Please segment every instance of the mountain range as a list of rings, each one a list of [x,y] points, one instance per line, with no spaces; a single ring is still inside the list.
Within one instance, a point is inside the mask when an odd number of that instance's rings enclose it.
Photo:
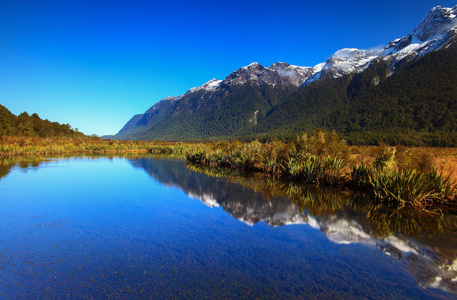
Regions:
[[[382,141],[393,144],[443,146],[457,146],[457,4],[454,8],[435,7],[430,11],[411,34],[392,40],[384,47],[369,49],[346,48],[337,51],[326,61],[313,67],[294,66],[283,62],[276,62],[267,68],[254,62],[231,73],[223,80],[213,79],[199,87],[192,88],[182,95],[166,98],[156,103],[144,113],[133,116],[112,139],[189,141],[231,139],[235,138],[243,140],[278,138],[284,140],[292,139],[301,132],[311,132],[316,129],[335,130],[351,144],[376,144]]]

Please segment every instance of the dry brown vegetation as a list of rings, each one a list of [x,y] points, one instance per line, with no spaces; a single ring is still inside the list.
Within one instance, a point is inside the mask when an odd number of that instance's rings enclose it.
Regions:
[[[262,172],[268,176],[272,176],[292,181],[317,185],[327,185],[339,187],[347,187],[355,191],[360,191],[368,194],[375,202],[402,207],[417,207],[426,209],[435,207],[454,205],[457,192],[454,170],[455,166],[456,152],[453,148],[410,148],[402,146],[394,147],[382,144],[378,147],[348,146],[345,141],[340,139],[334,131],[330,133],[322,130],[317,130],[309,137],[305,132],[292,141],[286,143],[276,140],[265,143],[255,141],[248,143],[241,143],[237,141],[208,144],[187,153],[186,157],[189,163],[213,168],[222,167],[252,172]]]
[[[335,132],[330,133],[317,129],[310,137],[304,134],[287,143],[276,140],[265,143],[257,141],[242,143],[236,140],[213,143],[190,143],[151,141],[125,141],[101,139],[97,137],[73,138],[0,137],[0,156],[6,157],[36,155],[89,154],[126,153],[130,152],[187,154],[187,160],[191,163],[215,167],[225,167],[247,171],[262,172],[268,176],[279,176],[295,182],[302,182],[320,185],[345,186],[369,192],[381,202],[397,203],[401,205],[425,207],[448,203],[452,205],[455,201],[457,176],[455,169],[457,165],[457,148],[433,148],[396,146],[392,147],[386,145],[376,146],[348,146],[344,140],[339,139]]]
[[[407,147],[400,145],[396,145],[395,161],[397,166],[404,167],[408,164],[412,167],[424,171],[429,171],[435,166],[438,171],[442,172],[443,176],[449,177],[452,182],[457,182],[457,148],[453,148],[449,147],[445,148],[435,147]],[[379,146],[349,146],[350,158],[350,164],[369,164],[373,163],[379,152]]]
[[[185,144],[177,142],[147,141],[125,141],[101,139],[97,137],[69,138],[47,138],[25,137],[0,137],[0,156],[6,157],[11,156],[36,155],[51,155],[70,154],[105,153],[147,152],[152,153],[185,153],[185,151],[192,148],[194,144]]]

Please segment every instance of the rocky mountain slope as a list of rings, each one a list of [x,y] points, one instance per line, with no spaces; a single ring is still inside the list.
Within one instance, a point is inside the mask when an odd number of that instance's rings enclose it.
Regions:
[[[213,79],[199,87],[193,88],[178,97],[170,97],[157,102],[143,114],[134,116],[119,132],[114,138],[125,139],[200,140],[215,140],[223,138],[292,138],[300,131],[311,131],[318,127],[330,130],[336,129],[354,143],[366,143],[379,138],[392,142],[420,141],[424,143],[446,143],[457,130],[453,123],[456,112],[453,79],[457,77],[453,70],[456,59],[457,7],[445,8],[438,6],[433,8],[412,33],[389,42],[383,49],[371,49],[367,50],[348,48],[339,50],[326,61],[313,67],[301,67],[278,62],[267,68],[256,63],[238,69],[222,80]],[[440,123],[433,114],[430,120],[422,120],[421,115],[432,113],[433,107],[441,103],[450,114]],[[386,114],[393,105],[399,113],[399,117],[384,124],[377,124],[380,114]],[[392,137],[392,133],[403,127],[403,136]],[[359,117],[351,121],[355,111]],[[377,102],[371,101],[374,94]],[[443,132],[452,135],[443,137]],[[395,93],[385,92],[393,89]],[[395,87],[403,85],[401,90]]]

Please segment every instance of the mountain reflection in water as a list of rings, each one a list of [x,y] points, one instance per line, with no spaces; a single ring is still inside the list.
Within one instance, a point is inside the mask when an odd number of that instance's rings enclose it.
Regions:
[[[150,157],[129,160],[135,168],[142,168],[152,177],[163,184],[181,189],[190,197],[198,199],[210,207],[220,207],[233,217],[249,225],[262,221],[272,226],[281,226],[293,224],[306,224],[321,231],[334,243],[343,244],[359,243],[376,246],[383,253],[401,261],[416,279],[420,286],[438,288],[457,295],[457,249],[456,216],[408,209],[393,210],[382,206],[376,206],[360,198],[356,198],[337,190],[276,182],[270,179],[260,179],[253,176],[247,177],[221,170],[199,169],[190,170],[181,159],[158,159]]]
[[[283,183],[254,174],[247,176],[224,170],[189,169],[181,159],[139,155],[125,155],[122,160],[114,159],[114,164],[100,166],[99,162],[87,164],[87,160],[98,159],[103,163],[112,158],[104,156],[71,157],[65,165],[64,159],[22,158],[0,161],[0,183],[7,192],[10,179],[35,180],[39,175],[44,184],[51,180],[45,174],[59,174],[58,182],[69,188],[61,178],[65,172],[41,172],[66,166],[70,172],[81,171],[84,177],[88,165],[101,173],[110,172],[132,171],[125,176],[110,176],[94,183],[95,193],[104,201],[87,196],[84,189],[78,190],[79,196],[71,197],[68,203],[60,199],[59,192],[53,202],[38,193],[28,198],[5,197],[2,243],[1,256],[6,260],[0,268],[4,279],[0,298],[10,299],[2,295],[15,295],[16,288],[22,288],[23,296],[32,295],[25,290],[34,285],[39,290],[53,284],[50,274],[72,279],[50,288],[59,296],[60,288],[84,296],[91,287],[90,295],[107,295],[102,288],[129,288],[143,284],[163,288],[163,284],[155,285],[154,280],[168,279],[170,284],[163,290],[150,293],[158,298],[175,289],[196,287],[200,291],[205,284],[199,284],[201,279],[212,281],[205,286],[215,292],[193,294],[194,296],[218,295],[220,285],[245,278],[242,287],[234,285],[231,295],[245,295],[241,289],[256,283],[255,295],[260,298],[273,295],[264,288],[276,284],[279,299],[307,294],[313,285],[318,287],[309,297],[329,298],[357,285],[354,291],[344,295],[351,298],[371,295],[375,298],[385,298],[390,291],[402,291],[404,298],[439,297],[448,298],[457,296],[457,246],[456,217],[413,210],[392,210],[382,206],[373,206],[371,202],[338,190]],[[145,195],[150,191],[164,191],[162,185],[174,187],[214,209],[200,209],[202,205],[185,197],[176,199],[163,198],[164,202],[147,202],[153,198],[130,200],[130,194]],[[137,180],[136,174],[140,174],[140,185],[133,184],[140,192],[124,190],[124,185],[131,187],[124,180]],[[104,184],[115,191],[105,199],[98,184]],[[203,213],[202,221],[192,214],[193,221],[183,214],[188,209],[197,214]],[[86,271],[77,275],[65,271],[81,267]],[[33,218],[49,218],[49,222],[36,224],[36,219],[29,219],[30,213]],[[226,227],[225,219],[220,224],[214,221],[222,216],[230,221],[231,227]],[[175,204],[184,205],[176,209],[182,214],[166,210]],[[166,224],[180,220],[198,227],[188,227],[184,224]],[[86,289],[79,294],[73,291],[81,289],[78,282],[83,282]],[[27,188],[23,181],[17,181],[17,188]],[[105,279],[95,282],[89,279],[96,275]],[[115,183],[102,180],[117,180],[121,187],[111,187]],[[288,239],[287,233],[292,233],[301,239]],[[234,219],[252,226],[260,221],[258,226],[248,228]],[[179,197],[182,193],[170,189],[170,194]],[[416,290],[417,284],[424,288],[430,287],[439,289]],[[30,177],[16,176],[21,172],[30,173]],[[278,228],[292,224],[306,224],[310,226],[294,226]],[[210,257],[208,262],[198,255],[206,255]],[[126,193],[117,199],[115,192]],[[38,273],[28,276],[30,268]],[[292,286],[298,291],[287,294]],[[285,240],[277,243],[278,234]],[[241,271],[250,276],[240,278]],[[133,277],[116,277],[127,273]],[[142,170],[155,179],[149,180]],[[371,290],[379,292],[377,297],[372,295]],[[154,226],[157,220],[162,221],[159,227]],[[183,245],[189,245],[189,251],[183,250]],[[135,273],[143,267],[147,272]],[[413,276],[405,279],[405,271]],[[188,244],[197,237],[198,243]],[[195,265],[205,267],[196,271]],[[352,247],[340,246],[347,244],[356,245]],[[87,183],[82,179],[79,186]],[[271,229],[263,223],[277,228]],[[242,248],[245,253],[236,252]]]

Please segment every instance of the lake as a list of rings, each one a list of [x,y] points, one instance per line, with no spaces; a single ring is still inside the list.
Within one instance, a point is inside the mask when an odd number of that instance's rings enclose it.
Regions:
[[[222,298],[251,299],[263,298],[276,299],[368,298],[373,299],[457,299],[457,243],[456,216],[403,210],[396,211],[374,206],[359,195],[353,195],[335,190],[293,185],[234,175],[228,178],[215,174],[203,173],[187,168],[184,160],[170,157],[129,155],[122,157],[87,156],[0,161],[0,299],[100,299],[104,298],[145,299],[169,298],[178,299]]]

